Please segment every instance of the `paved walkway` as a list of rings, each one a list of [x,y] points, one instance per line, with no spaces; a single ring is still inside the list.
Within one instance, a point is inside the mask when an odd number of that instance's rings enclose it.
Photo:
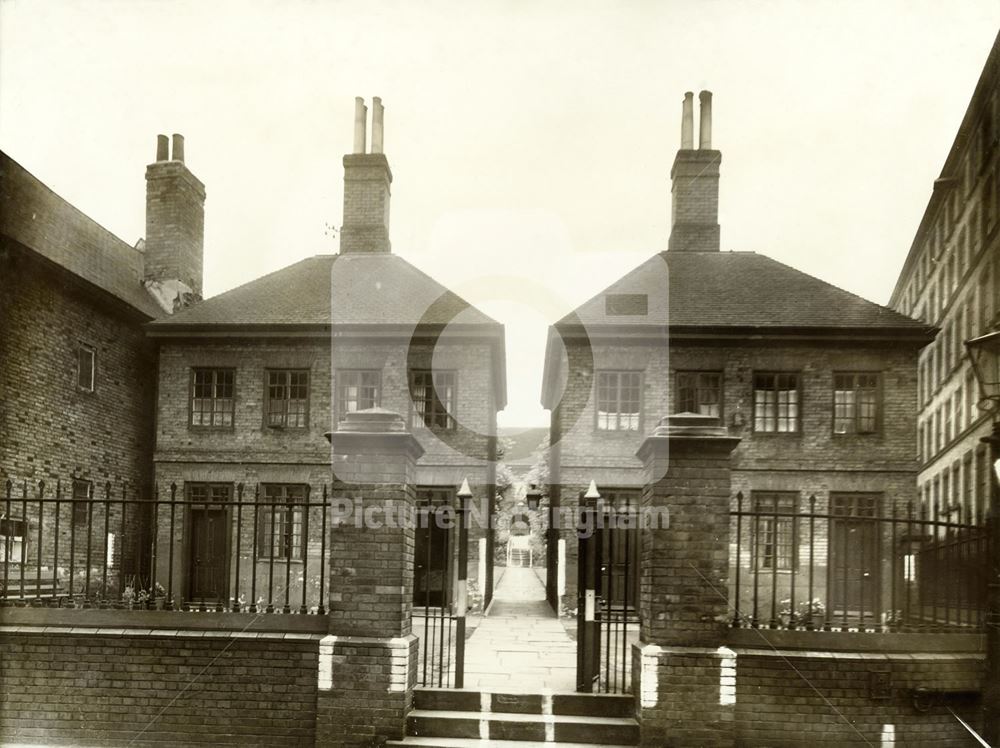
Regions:
[[[493,692],[536,693],[544,689],[559,692],[574,691],[576,672],[576,644],[571,640],[545,600],[545,590],[532,568],[510,567],[505,572],[495,592],[490,615],[484,618],[466,643],[465,664],[465,687]]]

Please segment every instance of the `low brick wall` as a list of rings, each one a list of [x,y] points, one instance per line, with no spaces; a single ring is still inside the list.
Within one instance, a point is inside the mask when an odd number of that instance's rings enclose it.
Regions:
[[[318,656],[321,633],[263,631],[260,623],[251,630],[240,627],[220,628],[209,625],[211,615],[167,614],[178,628],[196,618],[203,629],[131,628],[87,625],[87,611],[71,611],[78,625],[0,625],[0,742],[66,744],[81,746],[137,745],[155,743],[177,746],[213,744],[270,745],[313,745],[315,737]],[[52,615],[50,611],[15,611],[22,620],[34,613]],[[119,620],[140,624],[143,618],[119,615]]]
[[[959,716],[978,731],[981,727],[979,692],[986,672],[982,635],[916,634],[873,634],[788,631],[739,630],[729,632],[727,646],[718,648],[637,646],[633,648],[633,687],[644,746],[719,746],[747,748],[796,748],[803,745],[909,747],[968,746],[974,741],[955,716]],[[918,688],[942,693],[915,697]]]
[[[972,745],[971,737],[947,709],[951,709],[976,729],[980,728],[977,699],[946,699],[922,712],[915,709],[911,691],[918,688],[979,691],[984,672],[984,656],[972,653],[850,653],[736,649],[736,673],[735,734],[737,746],[777,748],[808,745],[906,746],[912,748]]]

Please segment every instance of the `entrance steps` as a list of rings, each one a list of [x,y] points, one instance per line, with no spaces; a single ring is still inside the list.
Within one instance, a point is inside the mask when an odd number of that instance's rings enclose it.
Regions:
[[[407,717],[407,737],[400,741],[389,741],[386,746],[420,746],[442,748],[465,746],[485,748],[525,748],[558,744],[559,748],[591,748],[598,745],[608,748],[624,748],[638,745],[639,729],[633,715],[634,702],[631,696],[569,693],[541,694],[508,694],[452,689],[417,688],[414,697],[414,708]]]

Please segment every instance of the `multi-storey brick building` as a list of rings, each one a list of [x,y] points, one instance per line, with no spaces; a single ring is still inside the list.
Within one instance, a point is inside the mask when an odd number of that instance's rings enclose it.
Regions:
[[[306,595],[315,606],[320,582],[321,518],[318,509],[302,510],[309,497],[316,501],[337,477],[337,459],[324,435],[337,429],[347,413],[378,407],[405,416],[425,452],[418,463],[416,484],[423,500],[449,502],[466,477],[486,506],[492,505],[497,412],[505,406],[504,335],[499,325],[392,252],[389,237],[390,168],[382,149],[382,105],[375,99],[371,151],[366,153],[366,110],[359,100],[354,153],[344,156],[344,214],[339,254],[311,257],[215,297],[147,328],[159,351],[154,471],[161,497],[172,485],[186,505],[173,530],[165,511],[159,517],[158,580],[170,576],[180,599],[228,603],[237,590],[249,594],[253,577],[287,579],[297,601],[303,583],[315,585]],[[447,533],[435,537],[438,546],[428,564],[418,543],[415,596],[438,605],[448,588]],[[232,506],[238,500],[260,507],[239,524]],[[488,591],[491,552],[485,553],[477,579]],[[474,543],[470,561],[476,563],[479,543]],[[170,537],[180,551],[169,555]],[[485,529],[472,538],[488,540]]]
[[[1000,36],[990,54],[918,228],[889,304],[895,309],[941,328],[936,340],[922,352],[919,361],[917,450],[921,465],[918,481],[924,506],[929,514],[954,521],[983,521],[987,507],[991,480],[987,446],[979,442],[990,430],[988,413],[977,408],[979,393],[963,342],[1000,328],[1000,112]]]
[[[174,135],[175,159],[169,159],[167,137],[160,136],[157,161],[147,168],[147,239],[133,248],[58,196],[11,158],[0,153],[0,472],[3,482],[10,481],[14,504],[4,506],[3,551],[11,561],[37,557],[37,504],[25,506],[16,499],[60,496],[60,558],[51,558],[52,547],[43,548],[45,573],[64,581],[72,535],[82,553],[88,529],[86,498],[104,498],[106,482],[114,483],[116,495],[124,483],[132,495],[147,495],[151,483],[155,350],[142,329],[145,322],[168,315],[200,293],[204,189],[183,164],[183,138]],[[51,546],[57,506],[45,506],[46,544]],[[124,526],[136,542],[141,511]],[[95,531],[93,542],[104,548],[105,538]],[[96,526],[103,526],[102,506],[98,504]],[[119,541],[117,548],[129,553],[136,549]],[[111,524],[117,534],[122,526],[117,516]]]
[[[543,385],[542,405],[551,409],[550,502],[563,508],[576,506],[581,491],[594,479],[605,500],[638,502],[642,486],[658,477],[645,474],[636,452],[662,416],[685,412],[710,416],[742,440],[733,457],[732,492],[744,495],[744,509],[754,507],[783,514],[811,510],[851,516],[871,516],[905,504],[915,497],[916,362],[918,353],[933,337],[932,328],[754,252],[720,252],[720,229],[717,217],[720,152],[711,148],[711,93],[701,94],[700,148],[694,149],[692,94],[685,95],[681,147],[672,166],[672,229],[667,250],[657,254],[550,328]],[[873,588],[880,576],[875,552],[867,549],[877,538],[851,535],[852,544],[831,543],[828,557],[826,538],[816,537],[817,581],[814,593],[832,609],[872,609]],[[809,539],[791,517],[774,517],[756,524],[756,542],[744,537],[740,564],[770,571],[761,584],[780,586],[779,597],[786,596]],[[576,540],[570,527],[550,536],[550,567],[555,566],[554,540],[565,540],[567,605],[575,608]],[[841,570],[851,583],[826,591],[826,566]],[[615,564],[638,563],[636,543],[628,551],[623,537]],[[846,521],[829,530],[839,538],[858,529]],[[637,589],[611,591],[611,595],[636,600]],[[557,575],[549,573],[549,598],[555,602]]]

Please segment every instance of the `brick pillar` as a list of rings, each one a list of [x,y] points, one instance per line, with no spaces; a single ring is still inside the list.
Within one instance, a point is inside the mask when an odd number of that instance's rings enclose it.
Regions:
[[[640,572],[640,640],[633,648],[633,683],[643,745],[698,746],[732,746],[735,693],[735,655],[722,646],[728,619],[728,591],[730,484],[730,456],[739,441],[709,417],[692,414],[678,414],[664,419],[638,451],[646,472],[642,508],[650,513],[666,508],[669,520],[665,526],[642,527]]]
[[[330,592],[329,633],[320,644],[316,744],[324,746],[370,746],[386,739],[401,739],[417,676],[417,639],[411,632],[414,538],[412,516],[415,505],[414,480],[416,459],[424,452],[400,415],[377,408],[348,415],[336,432],[327,435],[332,444],[334,480],[333,503],[335,513],[352,506],[352,516],[333,521],[330,533]]]

